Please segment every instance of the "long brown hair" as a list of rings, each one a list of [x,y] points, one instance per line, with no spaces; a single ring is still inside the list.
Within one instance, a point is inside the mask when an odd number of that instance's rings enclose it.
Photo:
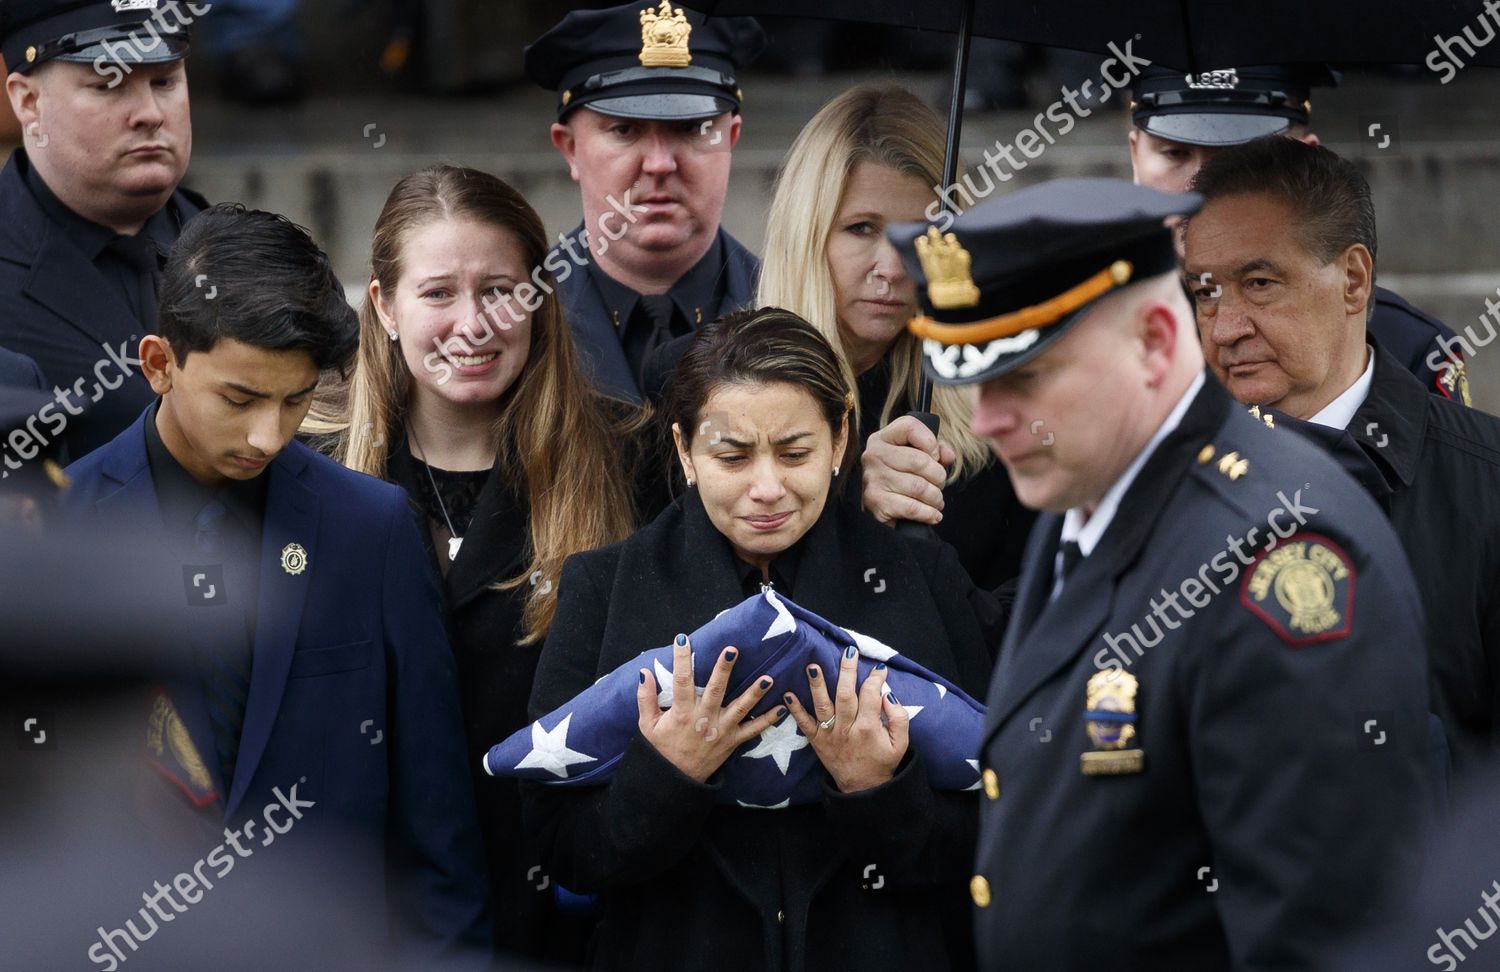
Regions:
[[[615,419],[607,400],[591,389],[578,368],[573,342],[544,262],[549,250],[541,218],[519,192],[494,175],[466,168],[438,164],[412,173],[395,185],[377,222],[372,245],[372,278],[385,294],[394,294],[401,275],[403,247],[414,231],[439,220],[467,219],[507,231],[518,240],[542,301],[532,316],[529,356],[494,427],[497,471],[513,484],[529,510],[528,564],[521,574],[492,586],[503,591],[530,584],[523,615],[525,632],[520,644],[533,644],[544,638],[554,615],[561,565],[569,555],[623,539],[635,528],[632,494],[618,444],[621,437],[634,435],[646,418]],[[386,479],[393,437],[403,432],[415,383],[398,344],[390,341],[368,294],[360,312],[360,340],[356,365],[347,386],[330,388],[303,429],[312,435],[334,435],[326,447],[348,468]]]

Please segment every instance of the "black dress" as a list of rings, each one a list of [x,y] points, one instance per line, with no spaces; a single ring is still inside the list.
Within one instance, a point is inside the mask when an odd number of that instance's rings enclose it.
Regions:
[[[606,786],[574,789],[523,783],[527,827],[552,880],[577,892],[600,893],[604,911],[592,960],[597,967],[622,969],[811,970],[866,968],[967,968],[972,962],[965,890],[973,851],[976,794],[933,791],[918,752],[911,750],[891,782],[848,796],[827,782],[823,802],[774,811],[718,806],[716,776],[701,784],[687,778],[638,735]],[[744,567],[691,491],[631,539],[566,561],[558,610],[538,667],[531,707],[533,718],[549,712],[646,648],[668,644],[678,631],[690,631],[745,597]],[[796,558],[777,557],[770,574],[801,606],[875,637],[973,693],[983,693],[998,632],[998,612],[990,596],[975,589],[949,546],[931,541],[907,541],[845,504],[829,503],[821,519],[795,547]]]

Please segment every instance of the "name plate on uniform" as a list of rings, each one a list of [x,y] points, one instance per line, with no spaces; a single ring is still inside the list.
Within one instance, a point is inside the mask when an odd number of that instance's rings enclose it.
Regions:
[[[1144,768],[1144,751],[1139,749],[1108,751],[1091,751],[1080,754],[1081,770],[1084,775],[1122,775],[1142,772]]]

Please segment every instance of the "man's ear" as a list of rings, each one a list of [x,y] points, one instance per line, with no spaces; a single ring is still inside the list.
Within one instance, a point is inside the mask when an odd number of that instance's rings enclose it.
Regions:
[[[159,335],[151,334],[141,339],[138,352],[142,372],[157,395],[164,395],[172,390],[172,378],[177,366],[176,359],[169,342]]]
[[[1373,259],[1368,249],[1362,244],[1356,243],[1347,248],[1341,259],[1341,267],[1345,275],[1344,292],[1345,311],[1347,315],[1358,316],[1361,321],[1366,320],[1369,305],[1373,297],[1373,282],[1374,272]]]
[[[40,85],[35,77],[18,73],[10,73],[5,82],[6,92],[13,112],[19,121],[23,131],[27,131],[40,120]]]
[[[1306,144],[1316,147],[1321,144],[1319,137],[1314,133],[1310,131],[1301,136],[1300,140]]]
[[[550,132],[552,143],[557,151],[563,156],[569,167],[570,175],[573,181],[579,182],[580,176],[576,163],[576,137],[572,128],[572,123],[554,122],[551,126]]]
[[[1140,312],[1140,333],[1148,387],[1157,388],[1168,374],[1175,359],[1179,328],[1183,326],[1171,303],[1162,299],[1151,299],[1143,305]]]
[[[737,113],[731,115],[729,130],[729,142],[731,150],[735,147],[742,133],[742,116]]]
[[[1139,172],[1140,168],[1137,162],[1138,153],[1143,151],[1140,141],[1140,132],[1138,128],[1132,125],[1128,133],[1129,152],[1132,169],[1132,179],[1136,184],[1140,184]]]

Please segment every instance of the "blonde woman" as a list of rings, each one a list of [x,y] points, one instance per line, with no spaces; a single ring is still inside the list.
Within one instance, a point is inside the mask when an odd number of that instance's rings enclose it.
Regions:
[[[815,325],[839,352],[848,383],[857,390],[856,420],[860,450],[874,432],[914,408],[921,370],[921,342],[905,328],[916,311],[915,285],[884,233],[889,224],[921,221],[942,181],[943,126],[932,110],[908,90],[894,86],[861,85],[834,98],[806,125],[790,149],[777,180],[768,223],[758,303],[790,309]],[[931,408],[941,419],[940,443],[943,459],[951,459],[939,536],[957,549],[961,561],[979,586],[991,589],[1018,575],[1021,555],[1033,516],[1016,501],[1007,476],[984,442],[971,433],[972,401],[961,388],[936,387]]]
[[[332,451],[347,467],[403,485],[424,519],[433,559],[443,578],[473,768],[478,770],[482,753],[527,722],[526,707],[542,642],[554,616],[561,563],[570,555],[626,538],[636,523],[631,473],[620,444],[638,433],[632,408],[591,393],[576,364],[572,341],[542,265],[548,250],[542,222],[524,198],[499,178],[470,169],[436,165],[413,173],[396,184],[376,224],[367,297],[360,314],[360,343],[354,375],[305,430],[333,435]],[[521,835],[516,784],[475,774],[495,906],[497,946],[506,953],[560,957],[550,894],[537,893],[532,854]]]

